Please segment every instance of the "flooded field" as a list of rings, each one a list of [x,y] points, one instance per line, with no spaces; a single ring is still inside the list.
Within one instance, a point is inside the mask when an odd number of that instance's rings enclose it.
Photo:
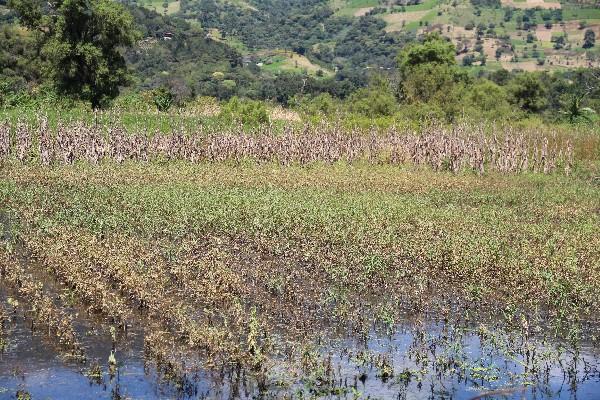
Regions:
[[[16,154],[6,153],[0,169],[0,399],[336,399],[596,399],[600,393],[600,313],[600,189],[594,177],[598,168],[581,155],[595,143],[585,136],[578,143],[559,137],[525,141],[513,130],[503,139],[478,137],[476,131],[432,132],[426,135],[348,136],[336,131],[322,134],[324,146],[313,152],[305,148],[315,139],[307,134],[242,136],[218,135],[209,140],[173,135],[156,136],[147,153],[135,153],[145,136],[119,136],[101,140],[93,126],[64,131],[57,145],[72,144],[60,150],[42,123],[39,162],[26,139]],[[98,144],[108,148],[100,160],[83,151]],[[36,129],[20,124],[19,135],[27,138]]]
[[[273,373],[282,379],[260,390],[250,378],[224,371],[215,372],[202,369],[201,363],[180,362],[191,366],[182,385],[168,380],[157,371],[154,361],[143,350],[143,332],[130,332],[112,344],[110,332],[97,331],[90,327],[80,327],[87,354],[94,362],[84,364],[71,361],[58,354],[43,332],[32,331],[29,322],[17,314],[5,326],[5,348],[0,361],[0,398],[6,399],[182,399],[281,398],[305,398],[320,397],[331,398],[428,399],[435,398],[474,399],[478,398],[595,399],[600,391],[600,374],[597,348],[587,343],[574,350],[556,343],[544,343],[534,339],[524,342],[522,337],[486,331],[481,327],[468,329],[453,327],[439,323],[400,328],[393,334],[382,336],[374,332],[365,340],[339,339],[309,346],[303,356],[313,360],[303,360],[307,365],[304,371],[281,370]],[[114,367],[109,360],[112,352],[116,361]],[[522,353],[522,346],[527,346],[529,352]]]
[[[123,301],[132,305],[126,320],[120,321],[107,309],[87,306],[77,298],[77,288],[57,279],[17,240],[10,259],[3,258],[0,288],[1,314],[0,399],[250,399],[254,398],[429,399],[470,399],[491,398],[514,399],[596,399],[600,391],[600,358],[596,322],[589,320],[565,327],[547,320],[548,313],[526,314],[517,310],[503,309],[500,315],[491,315],[458,298],[429,291],[419,307],[403,305],[403,311],[374,309],[386,303],[373,288],[345,301],[359,305],[348,315],[338,315],[340,296],[324,307],[314,307],[317,315],[297,308],[272,290],[262,309],[262,322],[257,320],[255,303],[248,298],[245,307],[251,314],[242,327],[230,329],[226,338],[231,344],[215,353],[189,343],[190,339],[158,319],[130,298]],[[238,268],[257,269],[274,261],[251,254],[238,254]],[[11,243],[10,230],[4,229],[3,243]],[[201,321],[198,313],[189,309],[191,319]],[[276,317],[269,326],[269,313]],[[255,286],[250,292],[261,294]]]

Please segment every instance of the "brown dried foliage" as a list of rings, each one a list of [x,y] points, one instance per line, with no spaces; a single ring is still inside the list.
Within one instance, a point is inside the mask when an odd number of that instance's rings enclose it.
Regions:
[[[18,294],[31,306],[31,315],[36,324],[46,328],[49,336],[57,338],[59,345],[69,352],[69,355],[80,360],[85,360],[84,352],[73,326],[72,317],[66,312],[54,303],[53,299],[45,293],[43,284],[35,280],[31,274],[28,274],[15,258],[5,252],[0,252],[0,275],[1,279],[15,289]]]
[[[570,140],[565,140],[555,133],[547,134],[535,131],[528,132],[507,128],[496,128],[493,134],[487,134],[482,127],[456,125],[451,128],[432,124],[419,131],[400,131],[395,128],[384,130],[347,130],[337,125],[328,123],[302,128],[287,126],[282,133],[276,132],[272,126],[259,127],[255,132],[248,133],[240,126],[234,126],[225,131],[204,132],[202,128],[195,132],[186,132],[181,128],[170,134],[141,132],[131,134],[117,124],[110,124],[105,131],[96,125],[79,122],[68,124],[59,123],[56,132],[52,133],[45,118],[40,118],[37,126],[20,122],[14,127],[5,122],[0,125],[0,159],[14,157],[23,163],[34,159],[43,165],[56,164],[70,165],[77,161],[85,161],[94,164],[107,160],[120,163],[130,160],[144,162],[157,159],[182,160],[195,163],[229,161],[277,162],[281,165],[367,161],[372,163],[409,164],[454,172],[472,170],[480,174],[490,170],[506,173],[516,173],[528,171],[548,173],[561,169],[569,174],[574,161],[574,146]],[[32,142],[38,142],[37,151],[33,150]],[[10,139],[10,131],[14,131],[14,144]]]

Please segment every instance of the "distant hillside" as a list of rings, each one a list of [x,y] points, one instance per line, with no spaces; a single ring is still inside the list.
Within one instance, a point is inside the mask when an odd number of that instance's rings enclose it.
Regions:
[[[188,96],[194,91],[215,96],[218,92],[227,93],[227,84],[224,79],[218,80],[213,79],[213,73],[220,72],[223,76],[241,73],[242,65],[241,54],[226,44],[208,39],[206,32],[191,25],[182,19],[163,16],[143,8],[131,7],[131,11],[134,16],[138,26],[142,31],[142,39],[135,48],[130,50],[127,54],[127,60],[137,74],[140,88],[151,88],[167,82],[171,86],[179,89],[181,95]],[[250,84],[257,80],[258,76],[250,71],[243,71],[247,74],[246,81]]]
[[[160,2],[156,0],[123,0],[133,15],[143,38],[125,54],[134,77],[133,89],[151,89],[166,85],[180,100],[209,95],[223,100],[235,96],[274,100],[286,105],[297,95],[328,93],[335,97],[344,98],[367,84],[374,72],[394,75],[398,51],[427,32],[436,31],[452,40],[456,47],[456,58],[473,76],[484,75],[496,70],[564,70],[579,67],[600,66],[600,45],[595,45],[595,38],[600,36],[600,7],[586,2],[575,3],[556,0],[184,0]],[[31,34],[19,28],[17,19],[6,7],[6,0],[0,0],[0,75],[14,90],[34,87],[43,80]]]
[[[386,71],[395,68],[395,56],[403,46],[423,33],[437,31],[452,40],[456,46],[458,62],[476,71],[501,69],[548,70],[600,66],[600,47],[585,38],[600,36],[600,6],[592,0],[571,1],[551,0],[166,0],[123,0],[130,4],[140,25],[145,27],[146,42],[142,43],[143,51],[130,55],[129,60],[143,74],[142,85],[153,85],[166,72],[184,75],[187,80],[205,81],[209,73],[221,72],[226,73],[251,64],[257,68],[252,74],[302,73],[318,78],[332,76],[339,71],[349,74],[360,74],[372,69]],[[5,6],[7,0],[0,0],[0,21],[10,22],[11,17]],[[169,43],[161,43],[161,33],[176,33]]]
[[[555,0],[269,0],[187,0],[173,1],[139,0],[143,6],[180,17],[211,30],[222,40],[245,54],[251,55],[266,49],[291,51],[306,58],[324,71],[344,68],[359,69],[379,68],[384,70],[394,66],[394,57],[403,45],[421,34],[435,30],[450,38],[458,49],[457,60],[467,67],[492,70],[500,69],[544,70],[599,66],[598,46],[585,45],[584,37],[588,30],[600,36],[600,6],[589,1],[570,2]],[[315,73],[319,68],[307,68],[306,72]]]
[[[161,7],[156,7],[156,3],[142,0],[137,4],[179,17],[210,31],[213,39],[227,43],[246,55],[258,57],[266,50],[283,51],[289,52],[292,64],[296,65],[294,58],[304,60],[305,72],[316,75],[320,68],[323,72],[344,69],[363,69],[369,67],[393,68],[396,54],[403,45],[414,38],[414,34],[401,32],[386,32],[386,23],[379,18],[374,17],[356,18],[335,13],[328,0],[310,0],[292,1],[270,0],[181,0],[176,7],[174,2],[161,3]],[[284,69],[291,64],[285,61]],[[257,62],[265,65],[263,59]]]
[[[366,83],[365,79],[349,72],[335,74],[328,66],[315,63],[301,52],[282,48],[275,48],[250,52],[245,45],[221,34],[218,29],[205,28],[196,20],[179,16],[158,13],[145,6],[140,8],[136,3],[126,2],[134,18],[142,38],[135,46],[126,52],[126,59],[135,79],[131,88],[144,90],[166,86],[181,100],[201,96],[209,96],[225,99],[235,96],[275,100],[285,104],[297,94],[329,93],[337,97],[344,97]],[[0,85],[4,85],[12,91],[18,91],[37,86],[43,81],[41,61],[36,53],[33,35],[20,27],[17,18],[4,4],[0,2]],[[296,78],[299,74],[308,76],[302,79]]]

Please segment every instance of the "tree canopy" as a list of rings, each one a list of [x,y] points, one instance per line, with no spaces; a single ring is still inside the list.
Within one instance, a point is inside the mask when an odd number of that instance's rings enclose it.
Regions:
[[[137,35],[132,16],[123,6],[111,0],[59,0],[53,3],[40,0],[10,0],[8,5],[18,13],[22,25],[36,32],[42,58],[45,62],[45,73],[52,81],[60,93],[79,99],[90,101],[94,108],[102,106],[119,94],[119,87],[128,83],[128,72],[122,52],[122,47],[134,45]]]
[[[595,33],[592,29],[587,29],[585,32],[584,37],[584,41],[583,48],[589,48],[594,47],[595,43]]]
[[[453,66],[456,64],[455,55],[456,50],[454,45],[450,41],[446,40],[436,33],[427,35],[422,43],[413,43],[405,47],[400,53],[398,57],[398,65],[401,75],[406,76],[411,70],[424,65],[432,65]]]
[[[457,106],[460,102],[462,84],[468,79],[467,75],[457,67],[455,56],[456,52],[453,44],[436,33],[426,36],[421,43],[414,43],[407,46],[398,54],[398,69],[401,81],[399,90],[401,99],[408,103],[424,103],[429,102],[440,109],[449,118],[461,110]]]

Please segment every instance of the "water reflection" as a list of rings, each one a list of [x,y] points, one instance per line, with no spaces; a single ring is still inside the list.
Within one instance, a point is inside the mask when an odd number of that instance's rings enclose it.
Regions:
[[[524,342],[514,333],[488,331],[483,328],[458,328],[441,324],[402,327],[392,336],[373,334],[368,340],[348,339],[330,341],[326,346],[306,345],[300,352],[300,365],[297,369],[281,368],[273,363],[267,393],[261,393],[248,375],[238,370],[216,373],[199,370],[187,376],[185,385],[176,385],[168,382],[156,372],[151,361],[144,359],[143,334],[134,332],[119,340],[115,355],[117,366],[112,375],[108,360],[113,344],[109,334],[98,332],[86,335],[86,352],[90,360],[97,360],[99,375],[95,378],[90,373],[93,363],[79,364],[62,358],[41,332],[32,332],[26,320],[17,317],[5,328],[9,345],[0,362],[0,399],[14,399],[18,393],[30,395],[32,399],[191,399],[212,398],[219,399],[242,398],[309,398],[454,399],[495,398],[520,399],[596,399],[600,394],[600,375],[598,371],[598,355],[591,346],[583,346],[575,353],[556,343],[546,343],[542,339]]]

